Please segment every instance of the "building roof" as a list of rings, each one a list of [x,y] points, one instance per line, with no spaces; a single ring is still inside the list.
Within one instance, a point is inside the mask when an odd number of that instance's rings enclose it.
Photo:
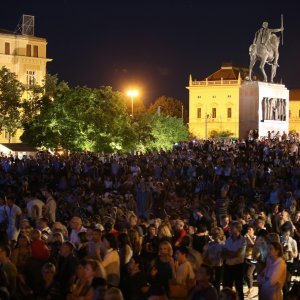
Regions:
[[[1,143],[1,145],[7,148],[12,151],[17,152],[37,152],[38,150],[34,147],[30,145],[22,143]]]
[[[25,35],[18,32],[16,32],[0,28],[0,34],[4,34],[18,36],[18,38],[28,38],[37,40],[41,40],[46,41],[46,39],[44,38],[38,37],[34,35]]]
[[[203,80],[207,79],[209,81],[217,81],[222,79],[225,80],[238,80],[239,74],[240,74],[242,80],[246,79],[246,78],[249,74],[249,69],[244,67],[233,66],[231,63],[223,63],[220,69],[207,77]]]
[[[289,95],[290,101],[300,101],[300,89],[293,89],[295,90],[290,90],[290,94]]]
[[[0,33],[5,34],[11,34],[15,35],[16,34],[12,31],[0,28]]]

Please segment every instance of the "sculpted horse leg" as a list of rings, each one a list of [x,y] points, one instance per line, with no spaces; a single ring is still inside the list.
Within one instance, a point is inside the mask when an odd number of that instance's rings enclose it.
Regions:
[[[278,65],[274,63],[275,64],[272,64],[271,75],[271,79],[270,80],[272,84],[273,82],[273,80],[276,75],[277,66]]]
[[[252,71],[255,64],[257,60],[257,49],[255,44],[252,44],[249,48],[250,61],[249,70],[249,80],[252,81]]]
[[[249,80],[252,81],[252,71],[255,64],[257,60],[256,56],[252,56],[251,59],[249,69]]]
[[[278,48],[280,40],[276,35],[272,34],[271,38],[270,39],[270,48],[272,51],[271,50],[270,62],[274,57],[271,72],[271,81],[273,84],[273,80],[276,75],[276,71],[278,66],[279,53]]]
[[[264,78],[264,82],[267,82],[267,76],[265,72],[264,67],[266,63],[267,59],[267,56],[264,56],[260,63],[260,67],[261,71],[263,74]]]

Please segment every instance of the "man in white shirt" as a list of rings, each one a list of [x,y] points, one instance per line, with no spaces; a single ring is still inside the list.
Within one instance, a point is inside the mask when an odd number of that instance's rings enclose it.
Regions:
[[[293,263],[294,259],[298,257],[298,249],[296,240],[295,240],[291,237],[291,233],[288,229],[287,231],[283,233],[280,239],[283,247],[284,254],[283,256],[288,265]]]
[[[86,232],[87,230],[86,228],[82,226],[82,221],[80,217],[75,216],[71,219],[70,224],[70,226],[72,230],[71,232],[70,239],[71,243],[72,243],[77,247],[80,243],[79,236],[78,238],[78,233],[82,232]]]
[[[20,208],[20,207],[15,204],[15,199],[13,195],[7,195],[7,204],[4,209],[8,219],[8,227],[6,232],[12,248],[13,248],[17,240],[20,230],[20,221],[22,212]]]
[[[187,256],[189,252],[187,248],[183,246],[181,246],[176,250],[175,255],[176,259],[178,262],[178,267],[176,271],[176,283],[179,284],[183,285],[187,285],[188,280],[192,280],[195,279],[195,275],[192,267],[190,263],[187,259]]]
[[[237,221],[233,221],[230,226],[230,237],[226,241],[224,247],[222,251],[222,255],[225,260],[224,269],[224,287],[232,288],[235,282],[235,287],[238,294],[240,300],[244,299],[243,286],[243,267],[245,256],[246,244],[246,240],[241,234],[242,228],[242,224]]]
[[[43,216],[43,212],[44,202],[39,199],[36,196],[30,195],[26,197],[24,199],[27,204],[26,205],[27,212],[27,216],[29,219],[33,219],[36,220],[42,217]]]
[[[56,219],[56,211],[57,205],[55,200],[50,192],[46,189],[45,189],[41,191],[43,195],[46,199],[46,205],[45,203],[46,213],[49,217],[49,221],[52,225],[52,223],[55,223]]]

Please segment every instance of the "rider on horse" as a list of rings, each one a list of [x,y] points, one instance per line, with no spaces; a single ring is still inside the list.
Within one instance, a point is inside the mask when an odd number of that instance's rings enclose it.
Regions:
[[[279,52],[278,50],[280,38],[276,36],[277,35],[273,33],[284,31],[283,24],[280,29],[272,29],[268,28],[268,23],[263,21],[262,28],[257,31],[254,38],[253,43],[249,48],[250,61],[249,72],[249,78],[251,81],[252,74],[252,70],[256,62],[256,61],[260,61],[260,68],[262,73],[264,77],[264,81],[267,82],[267,76],[264,67],[266,63],[272,66],[270,82],[273,83],[273,80],[276,74],[276,70],[278,66]]]
[[[264,45],[267,49],[269,51],[274,51],[274,64],[276,64],[277,66],[279,56],[278,47],[274,47],[273,43],[270,42],[272,33],[279,32],[283,31],[283,28],[277,29],[272,29],[268,28],[268,22],[263,22],[262,27],[256,33],[253,42],[253,44],[257,45],[258,44]]]

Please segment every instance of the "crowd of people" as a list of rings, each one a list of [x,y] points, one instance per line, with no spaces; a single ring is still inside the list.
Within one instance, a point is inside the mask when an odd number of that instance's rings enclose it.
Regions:
[[[36,157],[17,158],[10,156],[0,156],[0,299],[74,300],[123,299],[127,300],[182,299],[198,300],[233,299],[244,299],[256,296],[253,287],[257,282],[259,289],[259,300],[299,299],[299,284],[294,280],[299,274],[300,210],[300,158],[298,154],[299,141],[295,139],[271,139],[259,140],[254,138],[247,140],[194,140],[188,143],[175,144],[173,151],[142,154],[119,154],[109,155],[89,153],[75,153],[64,157],[41,151]]]

